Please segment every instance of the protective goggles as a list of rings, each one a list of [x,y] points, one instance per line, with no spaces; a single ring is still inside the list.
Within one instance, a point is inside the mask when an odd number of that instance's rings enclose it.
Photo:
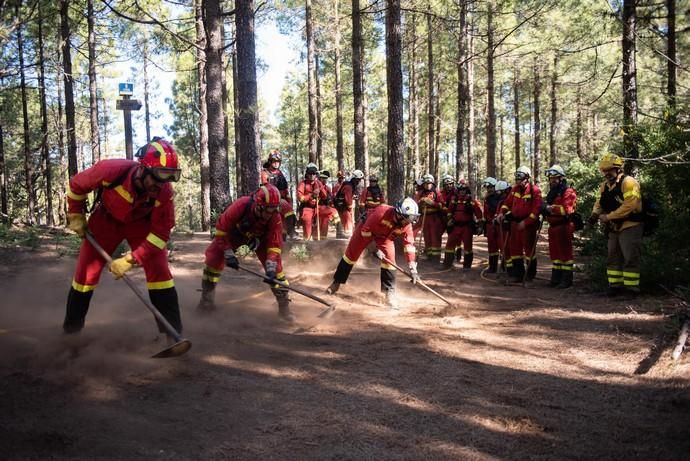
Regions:
[[[181,174],[181,169],[162,167],[150,167],[149,170],[154,179],[159,182],[175,182],[179,181]]]
[[[550,178],[551,177],[559,177],[562,175],[557,170],[549,169],[545,171],[545,175]]]
[[[487,188],[492,187],[496,188],[495,187],[495,185],[491,183],[487,182],[484,182],[483,185],[483,187]]]
[[[273,214],[279,211],[280,207],[278,206],[265,206],[259,205],[258,208],[260,212],[269,214]]]
[[[524,173],[520,172],[516,172],[518,173],[515,173],[515,179],[519,181],[521,181],[527,179],[528,177],[529,176]]]

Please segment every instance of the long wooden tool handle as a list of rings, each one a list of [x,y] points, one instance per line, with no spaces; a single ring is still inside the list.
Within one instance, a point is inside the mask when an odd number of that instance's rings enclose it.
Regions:
[[[122,278],[137,296],[151,312],[154,316],[163,326],[168,334],[174,338],[176,342],[183,340],[182,336],[177,331],[167,320],[141,291],[132,280],[128,278],[126,274],[123,274]],[[95,239],[91,233],[87,231],[85,237],[88,241],[108,264],[110,266],[113,262],[110,256],[100,245]]]
[[[290,290],[309,298],[322,304],[329,307],[333,307],[333,305],[325,300],[310,293],[306,291],[292,286],[280,280],[268,278],[265,275],[248,268],[241,265],[240,264],[239,269],[252,274],[263,279],[268,282],[277,284],[283,288]]]
[[[454,306],[454,304],[420,280],[416,283],[421,286],[431,293],[437,297],[442,300],[450,306]],[[379,255],[377,252],[377,255],[381,260],[390,265],[394,267],[401,272],[407,276],[412,280],[413,278],[411,274],[399,266],[395,263],[391,261],[383,255]]]

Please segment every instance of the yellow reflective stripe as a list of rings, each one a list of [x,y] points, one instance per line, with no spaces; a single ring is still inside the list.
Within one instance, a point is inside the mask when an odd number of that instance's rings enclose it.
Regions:
[[[222,237],[228,234],[226,232],[221,230],[217,228],[216,228],[215,232],[215,236],[218,237]]]
[[[515,196],[517,198],[521,198],[521,196],[519,192],[513,192],[513,196]]]
[[[609,277],[608,280],[609,284],[614,284],[623,282],[623,278],[621,277]]]
[[[166,153],[161,145],[157,142],[153,142],[149,144],[157,149],[160,154],[160,156],[159,160],[161,164],[161,166],[165,167],[166,166],[167,158]]]
[[[639,192],[635,190],[631,190],[633,191],[630,191],[623,193],[623,198],[626,199],[630,198],[631,197],[637,198],[641,198],[641,196]]]
[[[350,260],[346,255],[343,255],[343,259],[346,263],[350,265],[354,265],[356,263],[356,259],[355,261]]]
[[[146,240],[155,246],[160,249],[164,249],[166,245],[166,241],[163,240],[154,234],[150,232],[146,238]]]
[[[80,292],[84,293],[92,291],[96,288],[97,285],[84,285],[77,283],[74,279],[72,282],[72,288],[77,291]]]
[[[115,187],[115,191],[130,204],[134,202],[133,198],[127,190],[121,185]]]
[[[76,201],[82,201],[86,199],[88,194],[81,195],[73,193],[71,190],[68,184],[68,187],[67,196],[72,199]]]
[[[279,254],[283,253],[281,252],[283,251],[279,248],[275,247],[272,247],[267,249],[267,252],[271,252]]]
[[[627,278],[634,278],[639,279],[640,277],[640,273],[627,272],[623,272],[623,276]]]
[[[455,250],[453,249],[446,249],[443,251],[447,254],[454,254],[455,252]]]
[[[220,274],[216,275],[213,275],[204,273],[202,276],[202,280],[210,281],[211,282],[215,283],[219,282],[220,278]]]
[[[394,266],[393,266],[389,264],[385,263],[382,261],[380,266],[382,270],[383,269],[390,270],[394,269]]]
[[[219,270],[209,266],[205,266],[205,268],[204,270],[215,274],[219,274],[222,272]]]
[[[281,271],[282,272],[277,273],[276,275],[276,279],[279,279],[286,284],[289,284],[287,280],[285,278],[285,273]]]
[[[110,185],[111,183],[111,182],[103,180],[101,184],[106,187]]]
[[[504,204],[504,205],[501,206],[501,209],[505,209],[508,210],[509,208],[508,206]]]
[[[639,286],[640,284],[639,278],[638,280],[631,280],[625,279],[623,282],[624,286]]]
[[[413,245],[406,245],[404,248],[404,253],[416,253],[416,247]]]
[[[371,237],[373,233],[369,232],[362,231],[361,234],[361,236],[366,238],[367,237]]]
[[[160,290],[164,289],[173,288],[174,286],[174,282],[171,278],[170,280],[159,282],[147,282],[147,288],[150,290]]]
[[[531,194],[526,194],[528,195],[524,195],[520,198],[527,199],[528,199],[532,197]]]
[[[291,211],[287,213],[282,216],[287,217],[295,215],[294,211]]]
[[[155,200],[154,207],[159,207],[161,206],[161,202],[160,202],[157,200]]]
[[[622,276],[624,275],[623,271],[614,270],[610,269],[607,269],[607,274],[610,275],[618,275]]]
[[[536,215],[534,213],[530,213],[529,218],[534,219],[536,219]]]

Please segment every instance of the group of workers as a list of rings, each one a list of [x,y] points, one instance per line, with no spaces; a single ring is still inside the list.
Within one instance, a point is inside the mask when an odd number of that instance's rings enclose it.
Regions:
[[[351,238],[326,291],[334,295],[347,280],[354,265],[372,241],[381,260],[380,285],[388,305],[397,309],[395,290],[395,239],[401,237],[412,283],[418,282],[415,236],[423,237],[428,260],[450,268],[455,260],[467,271],[473,267],[473,236],[485,234],[488,245],[488,273],[507,272],[513,282],[524,282],[536,276],[536,244],[543,216],[548,223],[549,249],[552,265],[550,287],[569,288],[573,281],[573,240],[576,191],[567,183],[565,170],[556,164],[546,170],[550,188],[545,199],[526,166],[517,167],[514,184],[488,177],[483,182],[484,195],[481,201],[473,197],[469,183],[445,175],[439,191],[432,175],[426,174],[416,182],[416,195],[389,206],[375,176],[370,176],[368,188],[362,187],[363,173],[356,169],[347,180],[341,171],[332,190],[313,163],[308,165],[297,189],[298,210],[305,240],[311,238],[315,222],[321,237],[326,237],[329,223],[339,223],[339,234]],[[166,245],[175,222],[172,183],[179,180],[181,173],[174,147],[164,139],[156,138],[137,151],[138,160],[106,159],[70,178],[68,193],[68,228],[84,238],[88,232],[109,255],[126,239],[131,251],[111,262],[109,269],[117,279],[137,265],[144,268],[150,300],[175,330],[183,332],[177,294],[167,258]],[[256,253],[278,304],[279,317],[293,322],[281,255],[285,236],[295,239],[297,218],[289,196],[288,184],[280,169],[282,159],[279,151],[271,151],[261,173],[261,186],[252,194],[238,198],[217,218],[214,238],[206,250],[199,311],[215,311],[214,292],[224,267],[241,268],[235,251],[245,244]],[[635,217],[642,210],[639,183],[623,173],[622,158],[606,153],[598,164],[606,179],[589,221],[607,224],[609,248],[607,271],[611,295],[639,291],[639,255],[642,229]],[[68,297],[63,328],[67,334],[82,330],[90,301],[106,262],[87,238],[82,244]],[[447,233],[445,251],[441,251],[442,234]],[[94,191],[95,201],[89,208],[87,198]],[[354,209],[361,210],[355,224]],[[159,332],[168,333],[159,322]]]

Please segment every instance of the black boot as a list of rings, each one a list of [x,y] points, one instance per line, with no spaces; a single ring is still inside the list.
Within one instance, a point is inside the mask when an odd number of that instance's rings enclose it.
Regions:
[[[272,291],[277,301],[279,310],[279,316],[284,320],[290,323],[295,322],[295,316],[291,311],[289,306],[290,304],[290,299],[288,295],[288,290],[281,288],[271,288]]]
[[[216,283],[208,280],[202,280],[202,290],[201,297],[196,309],[200,312],[208,313],[216,310],[215,301],[215,293]]]
[[[462,259],[462,250],[461,248],[457,248],[455,251],[455,255],[456,261],[459,265],[460,264]]]
[[[152,303],[176,331],[180,334],[182,333],[182,324],[181,320],[177,293],[175,287],[158,290],[149,290],[149,297]],[[157,321],[158,327],[160,333],[167,333],[166,329],[161,323]]]
[[[529,260],[529,264],[527,268],[527,272],[525,280],[527,281],[531,281],[536,277],[537,269],[537,260],[536,256]]]
[[[472,266],[473,260],[473,252],[466,252],[465,255],[463,263],[463,270],[466,271],[470,271]]]
[[[561,280],[557,287],[557,288],[562,289],[568,288],[572,286],[573,280],[573,274],[572,270],[563,270]]]
[[[498,255],[490,255],[489,258],[489,266],[487,272],[488,273],[496,273],[498,268]]]
[[[446,269],[452,268],[454,256],[454,252],[450,252],[446,251],[444,254],[443,267]]]
[[[551,277],[548,287],[554,287],[558,286],[561,282],[563,271],[560,269],[552,268]]]
[[[63,331],[68,334],[80,332],[79,331],[83,328],[91,299],[94,291],[82,292],[78,291],[71,287],[68,296],[66,307],[66,313],[63,325]]]
[[[296,231],[296,217],[294,214],[285,218],[286,222],[286,228],[288,237],[293,240],[297,240],[299,239],[298,235]]]
[[[523,283],[525,275],[525,271],[524,260],[521,258],[513,258],[513,266],[512,273],[510,276],[510,281],[514,283]]]

